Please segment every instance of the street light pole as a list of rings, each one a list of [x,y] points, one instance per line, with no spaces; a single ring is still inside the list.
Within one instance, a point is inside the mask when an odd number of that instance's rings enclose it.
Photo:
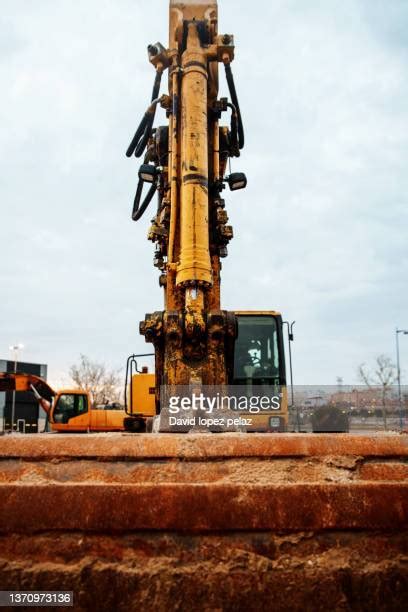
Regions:
[[[402,333],[405,335],[408,335],[408,330],[400,329],[399,330],[397,326],[396,331],[396,343],[397,365],[397,374],[398,392],[399,414],[400,428],[402,431],[403,425],[402,411],[401,394],[401,383],[400,366],[399,343],[399,334]]]
[[[14,373],[18,372],[17,371],[18,356],[18,352],[19,350],[24,348],[25,347],[21,344],[17,344],[9,347],[10,350],[14,351]],[[13,433],[14,429],[15,407],[15,396],[16,392],[17,391],[13,390],[12,400],[11,421],[11,430]]]

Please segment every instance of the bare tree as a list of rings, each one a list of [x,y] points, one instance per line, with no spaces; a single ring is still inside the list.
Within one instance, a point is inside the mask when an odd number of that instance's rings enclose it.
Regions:
[[[121,382],[118,369],[117,371],[107,368],[104,364],[93,361],[81,353],[79,364],[75,364],[70,367],[69,373],[71,378],[77,387],[89,391],[93,405],[116,401],[120,401],[121,392],[120,387]]]
[[[375,360],[375,365],[373,369],[369,370],[363,362],[358,368],[358,378],[370,388],[377,386],[381,388],[382,414],[383,414],[384,428],[387,429],[387,420],[386,403],[387,395],[392,385],[397,379],[397,370],[391,359],[382,353]]]

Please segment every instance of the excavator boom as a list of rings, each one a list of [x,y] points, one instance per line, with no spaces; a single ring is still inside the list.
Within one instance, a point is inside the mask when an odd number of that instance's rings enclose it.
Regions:
[[[156,402],[160,412],[160,387],[180,385],[225,385],[231,380],[233,347],[237,332],[237,320],[234,313],[222,309],[220,297],[221,259],[227,256],[227,245],[233,234],[228,219],[222,192],[227,182],[232,190],[245,187],[247,178],[241,173],[225,176],[229,158],[238,157],[244,144],[244,131],[231,66],[234,56],[234,40],[231,34],[219,35],[218,29],[217,3],[200,1],[182,2],[170,0],[168,48],[157,42],[148,46],[148,56],[156,71],[151,103],[127,150],[127,157],[144,155],[144,162],[140,168],[132,219],[138,220],[148,205],[154,190],[158,195],[158,207],[147,236],[155,245],[154,265],[161,271],[159,282],[164,292],[164,310],[148,314],[140,326],[140,333],[155,346]],[[230,99],[218,97],[219,64],[224,68]],[[155,108],[160,105],[166,110],[169,124],[153,128]],[[168,70],[168,94],[159,95],[162,73]],[[144,182],[152,184],[145,200],[140,202]],[[220,125],[223,117],[227,124]]]
[[[56,396],[56,392],[41,378],[32,374],[22,373],[16,372],[18,373],[0,373],[0,392],[28,392],[32,391],[34,394],[38,402],[48,415],[50,411],[52,399]]]
[[[11,391],[31,391],[34,389],[40,395],[48,399],[54,397],[56,393],[43,379],[33,374],[22,373],[16,372],[18,373],[0,373],[0,392]]]

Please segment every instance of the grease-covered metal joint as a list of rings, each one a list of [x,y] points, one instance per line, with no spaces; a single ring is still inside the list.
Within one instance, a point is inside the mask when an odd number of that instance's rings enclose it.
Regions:
[[[160,98],[160,107],[166,110],[170,110],[172,107],[172,99],[169,95],[165,94],[163,94]]]
[[[159,311],[149,314],[145,314],[145,320],[140,322],[139,327],[140,334],[144,336],[146,342],[154,342],[162,335],[163,331],[163,312]]]

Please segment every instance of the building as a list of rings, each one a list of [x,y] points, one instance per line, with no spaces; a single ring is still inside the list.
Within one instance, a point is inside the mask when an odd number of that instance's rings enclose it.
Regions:
[[[37,433],[39,429],[40,408],[32,392],[17,392],[15,396],[14,423],[13,430],[25,433]],[[3,430],[11,430],[11,422],[13,399],[13,392],[0,392],[0,424]],[[45,380],[47,379],[47,365],[22,362],[17,362],[17,371],[32,374],[39,376]],[[15,370],[15,364],[13,360],[0,360],[0,372],[6,372],[13,373]],[[45,415],[41,409],[42,417]]]

